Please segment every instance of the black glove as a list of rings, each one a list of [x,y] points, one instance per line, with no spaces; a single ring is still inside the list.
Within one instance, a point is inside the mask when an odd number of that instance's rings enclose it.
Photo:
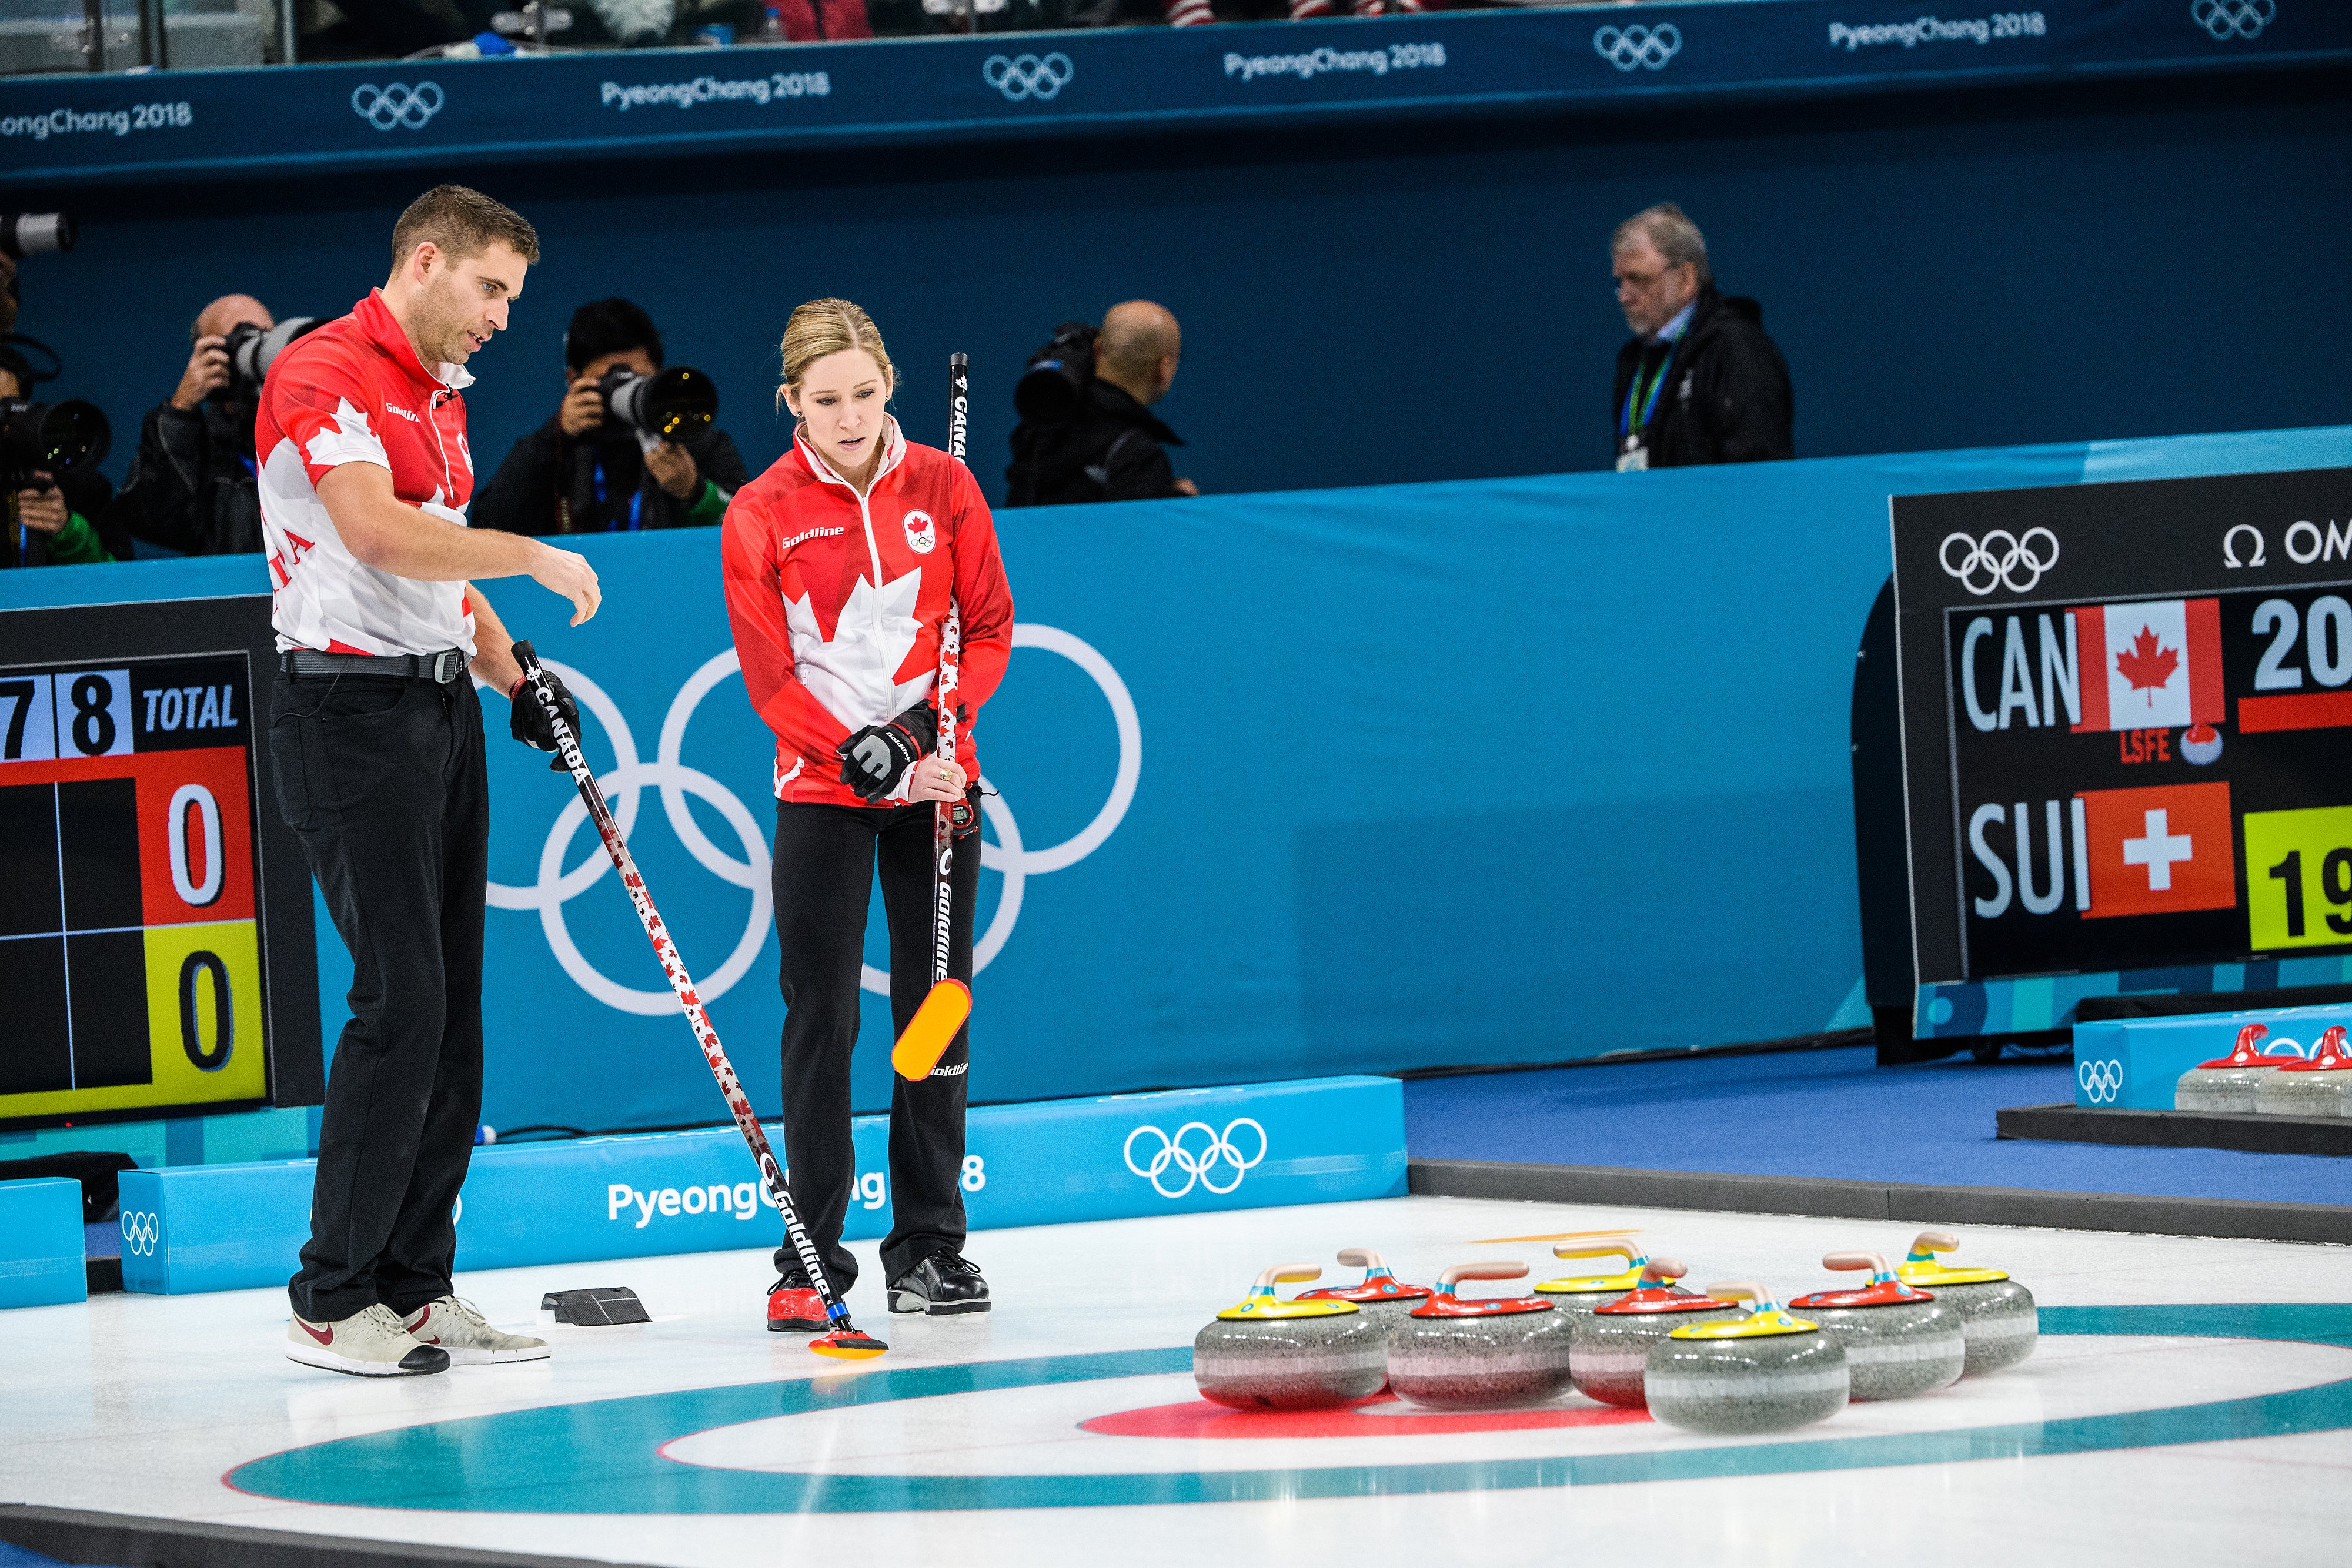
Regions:
[[[976,782],[968,787],[963,799],[955,804],[950,818],[951,836],[956,839],[967,838],[978,831],[981,821],[981,786]]]
[[[869,726],[854,733],[835,749],[843,760],[840,782],[856,791],[867,803],[877,803],[891,793],[908,767],[935,749],[937,741],[937,715],[928,704],[919,704],[886,724]]]
[[[519,682],[510,693],[510,732],[515,739],[542,751],[558,752],[551,726],[535,692],[531,691],[527,678]],[[541,665],[541,675],[554,695],[556,706],[577,745],[580,740],[578,706],[558,674]],[[530,642],[514,643],[511,653],[519,664],[536,657]],[[560,751],[550,766],[551,771],[567,771]]]

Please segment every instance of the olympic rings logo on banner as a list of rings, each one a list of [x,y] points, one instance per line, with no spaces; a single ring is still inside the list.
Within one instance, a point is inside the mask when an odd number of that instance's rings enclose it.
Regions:
[[[1221,1196],[1235,1191],[1247,1171],[1265,1160],[1269,1141],[1263,1125],[1246,1115],[1228,1123],[1222,1134],[1199,1120],[1182,1124],[1172,1136],[1153,1124],[1139,1125],[1129,1133],[1122,1153],[1130,1172],[1150,1181],[1161,1197],[1172,1199],[1187,1195],[1196,1184],[1207,1191]],[[1257,1152],[1245,1158],[1233,1138],[1236,1129],[1246,1127],[1256,1134]],[[1149,1134],[1161,1145],[1146,1164],[1138,1165],[1134,1152],[1138,1141]],[[1171,1189],[1161,1178],[1171,1168],[1184,1173],[1183,1184]],[[1186,1145],[1187,1135],[1197,1132],[1207,1143],[1197,1151]],[[1231,1179],[1221,1186],[1213,1174],[1222,1165],[1232,1168]]]
[[[2060,559],[2060,543],[2050,528],[2036,526],[2019,537],[1999,528],[1989,532],[1980,543],[1961,531],[1948,535],[1940,547],[1939,559],[1945,572],[1959,580],[1971,595],[1986,596],[2005,584],[2011,592],[2029,592]],[[1950,548],[1955,542],[1966,547],[1962,559],[1957,565],[1950,557]],[[2047,541],[2046,559],[2032,544],[2037,535]],[[2021,569],[2030,574],[2018,580]],[[1978,580],[1979,572],[1985,576],[1980,585]]]
[[[2258,37],[2276,16],[2276,0],[2193,0],[2190,9],[2192,20],[2219,42],[2235,37],[2251,40]]]
[[[1009,101],[1019,101],[1032,98],[1041,100],[1052,99],[1075,76],[1075,67],[1067,56],[1057,51],[1040,57],[1025,53],[1013,57],[993,54],[983,63],[982,73],[987,85],[1000,91]]]
[[[444,92],[436,82],[425,81],[413,88],[396,81],[380,89],[372,84],[362,84],[353,89],[350,100],[352,110],[381,132],[402,127],[413,130],[421,129],[446,103]]]
[[[685,735],[703,697],[740,668],[731,648],[706,661],[684,684],[664,717],[653,762],[641,760],[631,727],[612,696],[579,669],[550,658],[541,662],[562,678],[584,713],[594,715],[614,752],[615,766],[597,779],[625,839],[632,835],[646,788],[656,789],[672,831],[698,863],[722,881],[750,892],[751,904],[741,936],[724,962],[698,984],[706,1004],[722,997],[750,971],[767,938],[772,907],[771,851],[759,824],[739,797],[720,781],[680,761]],[[1013,630],[1012,645],[1055,653],[1076,664],[1097,684],[1111,709],[1118,738],[1118,758],[1108,798],[1087,827],[1062,843],[1034,851],[1024,847],[1012,810],[1001,794],[983,794],[982,811],[997,840],[982,845],[981,864],[1003,877],[992,918],[973,946],[975,976],[1003,949],[1018,919],[1027,878],[1067,868],[1100,848],[1123,820],[1139,780],[1142,752],[1139,720],[1132,697],[1111,664],[1085,641],[1057,628],[1020,622]],[[492,908],[537,911],[551,951],[570,978],[590,996],[616,1010],[648,1017],[667,1016],[677,1006],[673,992],[626,987],[604,975],[584,955],[566,925],[563,908],[613,869],[600,846],[568,872],[563,867],[573,840],[587,820],[586,806],[575,793],[557,816],[541,848],[535,883],[522,886],[489,882],[486,896]],[[687,804],[689,795],[709,804],[739,839],[740,855],[730,855],[705,833]],[[867,991],[888,995],[887,972],[862,963],[860,982]]]
[[[125,1251],[137,1256],[151,1256],[156,1251],[160,1237],[159,1216],[152,1211],[123,1210],[119,1218]]]
[[[2124,1077],[2119,1059],[2081,1062],[2077,1068],[2078,1083],[2092,1104],[2113,1103],[2119,1098],[2124,1083]]]
[[[1607,25],[1597,30],[1593,37],[1594,50],[1622,73],[1642,68],[1654,71],[1663,69],[1683,47],[1683,39],[1676,26],[1667,23],[1653,27],[1638,24],[1622,28]]]

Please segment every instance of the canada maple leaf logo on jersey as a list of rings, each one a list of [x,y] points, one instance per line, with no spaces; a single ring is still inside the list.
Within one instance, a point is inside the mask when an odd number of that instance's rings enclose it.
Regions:
[[[2152,707],[2155,693],[2168,686],[2179,664],[2179,652],[2163,647],[2152,628],[2142,627],[2129,648],[2116,654],[2116,668],[2134,692],[2147,691]]]

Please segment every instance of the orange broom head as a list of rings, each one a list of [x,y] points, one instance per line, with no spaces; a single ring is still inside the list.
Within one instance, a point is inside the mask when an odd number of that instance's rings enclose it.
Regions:
[[[892,1063],[898,1075],[913,1082],[929,1076],[970,1015],[972,1006],[971,992],[963,982],[950,978],[935,984],[893,1048]]]
[[[819,1336],[810,1342],[809,1348],[813,1354],[842,1360],[868,1360],[882,1354],[889,1348],[887,1343],[854,1328],[845,1328]]]

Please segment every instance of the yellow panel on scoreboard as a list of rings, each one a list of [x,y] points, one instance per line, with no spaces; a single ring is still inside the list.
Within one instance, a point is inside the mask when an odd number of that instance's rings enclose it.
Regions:
[[[2339,946],[2352,942],[2352,806],[2246,812],[2243,821],[2250,946],[2254,952],[2304,946]]]
[[[210,924],[152,926],[143,933],[154,1093],[161,1103],[261,1098],[267,1089],[262,1035],[262,1002],[256,922],[248,920]]]

